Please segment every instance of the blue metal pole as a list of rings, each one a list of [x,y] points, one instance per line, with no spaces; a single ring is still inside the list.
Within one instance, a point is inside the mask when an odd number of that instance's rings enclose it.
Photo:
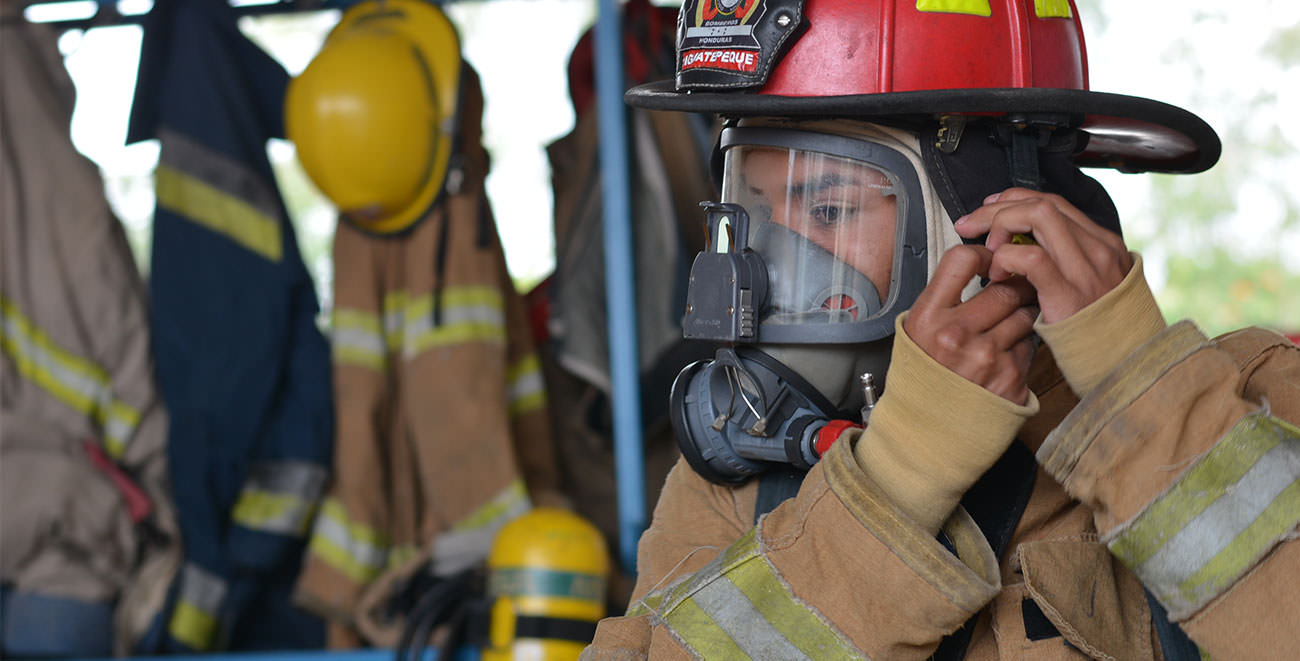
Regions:
[[[636,570],[636,545],[646,524],[636,313],[634,256],[632,247],[626,116],[622,97],[624,92],[621,11],[619,0],[600,0],[595,31],[595,65],[600,142],[606,292],[615,452],[615,465],[619,518],[619,549],[622,567],[631,574]]]

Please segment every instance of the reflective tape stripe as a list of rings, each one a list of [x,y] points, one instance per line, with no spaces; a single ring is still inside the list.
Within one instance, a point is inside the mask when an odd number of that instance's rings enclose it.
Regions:
[[[435,574],[447,575],[468,567],[486,557],[499,530],[508,522],[527,512],[531,507],[523,481],[516,479],[491,500],[457,522],[448,530],[440,534],[434,541],[433,557]]]
[[[592,602],[603,603],[604,597],[605,581],[603,576],[596,574],[541,569],[537,568],[506,568],[496,567],[491,573],[488,584],[488,593],[493,596],[528,597],[549,597],[568,598]]]
[[[403,347],[409,297],[406,291],[398,290],[386,293],[383,304],[383,332],[387,349],[399,353]]]
[[[252,466],[232,513],[232,521],[245,527],[269,533],[300,536],[306,532],[317,504],[324,489],[328,474],[324,467],[304,461],[259,462]]]
[[[500,345],[505,343],[505,317],[503,300],[500,292],[490,287],[445,288],[442,293],[439,325],[433,326],[433,296],[423,296],[408,303],[403,349],[404,356],[409,359],[431,348],[469,342],[481,342]]]
[[[1191,615],[1249,571],[1280,539],[1300,524],[1300,428],[1263,414],[1251,414],[1242,419],[1220,442],[1131,523],[1116,532],[1108,544],[1113,553],[1131,567],[1176,619]]]
[[[715,626],[722,630],[745,651],[748,657],[758,659],[809,659],[807,655],[801,652],[775,628],[776,622],[768,619],[732,581],[723,579],[715,581],[691,597]],[[680,618],[669,616],[670,624]],[[695,625],[704,623],[696,620]]]
[[[989,0],[917,0],[916,7],[917,11],[940,13],[954,13],[975,15],[987,17],[991,16],[991,9]]]
[[[811,606],[796,598],[780,578],[766,557],[759,552],[756,529],[752,530],[694,575],[657,594],[653,593],[629,611],[629,615],[655,613],[688,646],[705,658],[866,659],[865,655]]]
[[[386,340],[378,315],[360,309],[336,308],[333,314],[331,337],[331,345],[334,362],[341,364],[351,364],[382,371],[386,365],[386,357],[388,352]]]
[[[1072,18],[1072,14],[1068,0],[1035,0],[1035,10],[1037,18]]]
[[[227,156],[175,130],[164,128],[159,131],[160,145],[160,161],[184,171],[252,207],[261,215],[278,219],[282,208],[281,200],[273,179],[265,179],[241,161]]]
[[[494,288],[484,286],[447,287],[441,291],[439,324],[435,326],[433,322],[434,295],[428,294],[412,297],[405,291],[389,292],[384,301],[383,329],[388,349],[410,359],[431,348],[469,342],[482,342],[499,345],[505,344],[505,321],[504,304],[501,292]]]
[[[193,563],[186,563],[182,568],[181,581],[176,604],[168,623],[169,634],[176,640],[195,650],[206,651],[212,648],[218,628],[220,608],[227,590],[225,581],[220,577]]]
[[[399,546],[395,546],[390,549],[388,556],[387,566],[391,569],[405,566],[412,558],[420,554],[421,550],[418,546],[411,544],[406,544]]]
[[[277,219],[264,214],[244,201],[226,193],[174,167],[160,163],[155,172],[157,205],[224,236],[272,262],[279,262],[282,257],[282,239]]]
[[[160,163],[155,172],[157,204],[211,230],[221,234],[270,261],[277,262],[282,258],[283,242],[279,220],[283,211],[274,184],[243,164],[175,131],[165,130],[160,133]]]
[[[115,459],[121,459],[142,418],[139,411],[116,398],[113,393],[111,379],[105,370],[88,360],[63,349],[26,317],[15,304],[0,296],[0,350],[12,359],[18,372],[73,409],[93,419],[101,428],[106,452]]]
[[[367,526],[350,521],[343,505],[335,498],[327,498],[322,505],[320,515],[316,519],[309,550],[339,572],[359,583],[367,582],[379,574],[388,563],[389,543],[386,535]]]
[[[515,416],[542,409],[546,403],[546,392],[539,359],[536,354],[530,354],[506,370],[507,395],[508,411],[510,415]]]

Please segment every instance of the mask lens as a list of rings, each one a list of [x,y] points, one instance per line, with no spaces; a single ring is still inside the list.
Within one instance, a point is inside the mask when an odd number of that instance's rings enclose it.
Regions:
[[[761,255],[769,270],[770,303],[758,313],[762,325],[831,324],[862,322],[877,314],[890,295],[894,270],[896,237],[907,201],[895,175],[880,167],[860,161],[808,151],[779,147],[738,145],[727,150],[724,168],[722,201],[738,203],[749,212],[751,226],[750,247]]]

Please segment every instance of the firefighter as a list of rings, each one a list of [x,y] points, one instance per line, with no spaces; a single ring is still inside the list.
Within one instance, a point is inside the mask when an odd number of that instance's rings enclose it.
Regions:
[[[1248,328],[1211,341],[1189,321],[1167,325],[1143,276],[1142,257],[1126,248],[1111,199],[1080,167],[1175,173],[1203,172],[1217,160],[1221,146],[1213,130],[1190,112],[1151,100],[1089,91],[1080,19],[1073,2],[954,0],[686,0],[680,13],[676,80],[637,86],[626,95],[633,107],[719,113],[726,123],[715,150],[722,201],[705,205],[709,247],[693,264],[683,333],[723,344],[712,359],[685,368],[672,387],[673,422],[684,457],[671,472],[639,550],[638,583],[625,616],[603,620],[585,654],[588,658],[1052,658],[1298,658],[1300,602],[1292,580],[1300,562],[1300,350],[1275,333]]]

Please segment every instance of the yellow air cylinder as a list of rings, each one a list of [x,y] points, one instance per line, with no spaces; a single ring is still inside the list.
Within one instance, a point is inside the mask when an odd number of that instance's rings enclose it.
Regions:
[[[595,625],[605,614],[605,592],[610,562],[604,539],[596,527],[577,514],[559,508],[539,507],[511,522],[498,533],[488,558],[488,593],[492,601],[489,626],[489,641],[482,653],[482,661],[552,661],[575,660],[594,636]]]

